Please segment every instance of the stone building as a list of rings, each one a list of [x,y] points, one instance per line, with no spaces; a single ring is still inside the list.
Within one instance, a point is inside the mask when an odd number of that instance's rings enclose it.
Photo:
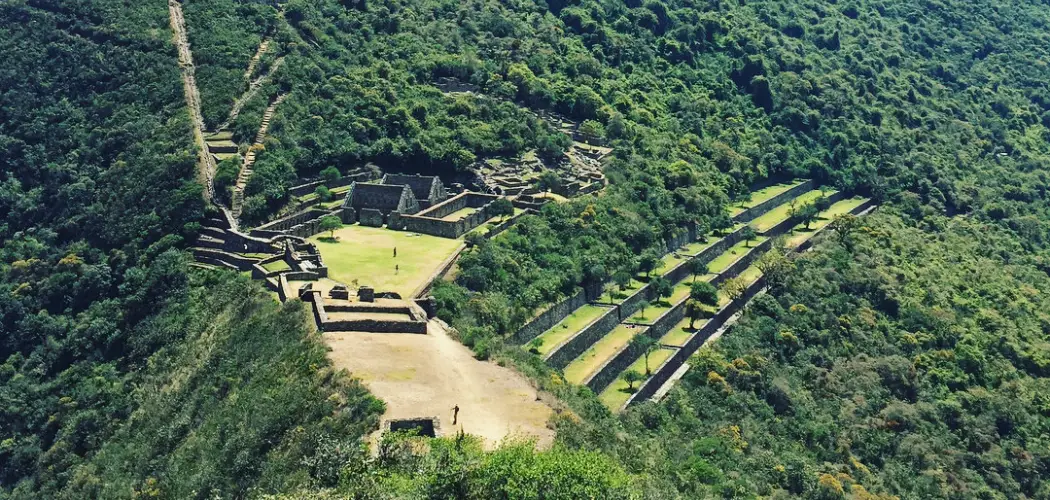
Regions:
[[[447,197],[447,192],[440,178],[436,176],[408,175],[398,174],[386,174],[381,179],[380,184],[389,185],[407,185],[412,191],[417,203],[421,209],[425,209],[444,201]]]
[[[359,221],[364,225],[379,226],[386,224],[391,214],[413,214],[419,212],[420,208],[415,196],[407,184],[396,185],[353,182],[342,205],[342,219],[344,223],[353,223]]]

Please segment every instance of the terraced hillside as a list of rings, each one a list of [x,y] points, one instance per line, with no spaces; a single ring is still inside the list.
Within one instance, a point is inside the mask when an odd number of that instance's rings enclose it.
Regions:
[[[706,334],[720,327],[730,317],[723,311],[739,309],[749,290],[755,290],[762,274],[755,262],[777,242],[789,250],[798,248],[827,226],[835,215],[854,212],[868,201],[860,197],[843,200],[836,191],[813,189],[807,180],[774,184],[755,193],[750,201],[730,209],[735,215],[746,214],[751,222],[733,227],[720,237],[710,237],[705,241],[688,241],[662,256],[649,273],[639,274],[621,287],[611,286],[593,301],[572,311],[546,331],[526,343],[526,348],[562,372],[567,382],[588,387],[601,395],[601,400],[613,410],[622,408],[639,388],[648,388],[653,377],[662,383],[671,378],[665,373],[677,369],[682,365],[671,360],[687,358],[695,348],[698,331]],[[697,281],[721,286],[717,307],[694,305],[690,298],[691,284]],[[804,208],[818,212],[807,225],[800,214]],[[706,264],[706,273],[692,275],[694,262]],[[690,318],[685,315],[691,306],[703,311]],[[656,390],[651,387],[643,391],[648,394]]]

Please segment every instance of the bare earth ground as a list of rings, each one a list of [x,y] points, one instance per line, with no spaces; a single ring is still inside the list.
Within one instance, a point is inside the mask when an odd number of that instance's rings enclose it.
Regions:
[[[345,368],[354,376],[361,379],[373,394],[386,402],[387,409],[382,419],[390,419],[437,416],[440,420],[440,433],[447,436],[461,431],[485,438],[487,448],[492,448],[505,438],[511,436],[535,438],[540,448],[547,448],[553,440],[553,431],[545,426],[553,411],[549,405],[537,400],[537,392],[524,377],[510,369],[491,363],[476,360],[468,348],[448,336],[442,323],[433,320],[428,325],[429,335],[340,332],[323,334],[326,342],[331,348],[330,357],[337,368]],[[457,425],[452,426],[452,408],[458,404],[460,409]],[[370,438],[375,442],[379,436],[378,431]]]

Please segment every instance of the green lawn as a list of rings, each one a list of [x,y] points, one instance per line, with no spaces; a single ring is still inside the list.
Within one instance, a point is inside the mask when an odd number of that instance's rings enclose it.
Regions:
[[[279,260],[277,261],[265,264],[261,264],[264,269],[269,272],[276,272],[283,271],[291,269],[289,265],[283,260]]]
[[[803,179],[798,181],[792,181],[775,184],[756,191],[752,192],[749,201],[733,204],[730,208],[730,217],[735,216],[744,211],[783,193],[788,190],[804,182]]]
[[[560,322],[527,344],[529,348],[535,348],[542,355],[546,355],[562,342],[573,336],[610,309],[587,304],[576,310]]]
[[[636,280],[633,280],[627,285],[625,290],[620,291],[618,286],[612,285],[617,293],[625,294],[622,298],[615,298],[611,297],[610,290],[607,289],[599,298],[597,302],[603,304],[618,305],[635,293],[643,284]]]
[[[651,324],[658,318],[672,308],[672,304],[663,305],[654,303],[645,309],[644,312],[640,309],[633,314],[626,322],[629,322],[645,324]]]
[[[791,206],[791,202],[787,202],[776,207],[751,222],[752,227],[758,232],[763,233],[789,217]],[[812,190],[801,195],[793,200],[796,207],[800,207],[815,200],[821,196],[821,190]],[[832,190],[825,192],[829,196],[836,192]]]
[[[635,335],[644,331],[643,327],[630,328],[626,325],[621,324],[614,329],[568,365],[564,371],[565,378],[568,382],[579,385],[609,359],[613,357],[620,348],[628,344]]]
[[[819,214],[818,218],[810,225],[810,229],[807,230],[803,224],[796,225],[787,239],[785,243],[788,248],[796,248],[812,237],[816,232],[830,224],[835,217],[842,214],[849,213],[868,200],[862,197],[854,197],[837,202],[823,212]]]
[[[663,256],[660,264],[650,273],[650,276],[661,276],[668,271],[686,261],[691,257],[683,255],[676,256],[674,253]]]
[[[690,320],[687,317],[671,329],[659,341],[660,344],[678,346],[684,346],[686,341],[694,334],[696,330],[703,326],[707,320],[703,319],[698,319],[694,324],[694,329],[689,329]]]
[[[745,282],[745,283],[749,285],[759,278],[762,274],[756,265],[751,265],[737,276]]]
[[[708,235],[707,240],[703,242],[697,241],[689,243],[678,249],[679,253],[692,257],[700,253],[721,240],[720,238]]]
[[[441,218],[441,220],[446,221],[457,221],[475,212],[478,209],[471,207],[465,207],[450,214],[446,216]]]
[[[617,411],[638,388],[644,381],[636,383],[632,390],[628,390],[628,383],[623,379],[622,375],[613,381],[599,396],[600,400],[612,411]],[[673,356],[676,351],[672,349],[662,348],[650,353],[648,361],[650,369],[653,373],[665,362]],[[628,370],[635,370],[644,375],[645,374],[646,358],[643,356],[629,366]]]
[[[719,274],[735,261],[752,250],[756,246],[763,243],[769,238],[760,236],[750,242],[741,241],[734,245],[707,264],[711,274]]]
[[[361,285],[372,286],[378,292],[388,291],[395,292],[406,298],[427,282],[445,260],[449,257],[464,243],[460,240],[443,238],[401,231],[355,225],[349,225],[335,231],[336,241],[331,241],[326,232],[308,239],[316,244],[329,270],[329,277],[337,281],[352,285],[355,280]],[[397,258],[393,257],[393,248],[397,248]]]

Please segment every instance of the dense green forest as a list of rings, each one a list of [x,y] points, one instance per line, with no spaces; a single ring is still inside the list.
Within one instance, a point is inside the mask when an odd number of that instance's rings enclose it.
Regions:
[[[245,217],[258,220],[284,206],[293,182],[333,165],[344,171],[372,162],[386,169],[454,174],[480,159],[535,151],[556,159],[568,140],[534,112],[553,111],[583,124],[614,147],[605,193],[546,208],[465,255],[457,282],[437,289],[441,312],[479,354],[507,360],[569,403],[577,417],[560,417],[555,449],[540,454],[519,443],[485,454],[471,438],[437,440],[424,455],[395,438],[369,458],[358,439],[372,431],[383,406],[344,375],[332,373],[301,305],[277,306],[250,281],[188,270],[184,250],[207,210],[193,178],[195,158],[165,2],[14,0],[0,6],[0,167],[0,462],[0,497],[239,497],[275,493],[290,497],[565,497],[1050,498],[1047,292],[1050,288],[1048,173],[1050,11],[1043,2],[830,0],[308,1],[185,0],[206,123],[220,124],[246,87],[243,72],[261,40],[273,40],[262,66],[281,64],[230,126],[241,142],[253,136],[268,100],[285,93],[248,190]],[[701,351],[688,375],[666,400],[612,416],[588,391],[566,387],[535,357],[500,343],[535,310],[582,285],[637,267],[638,259],[691,222],[713,231],[729,225],[723,207],[763,179],[803,175],[878,199],[883,207],[852,234],[826,236],[712,348]],[[473,95],[446,95],[431,85],[446,76],[478,86]]]

